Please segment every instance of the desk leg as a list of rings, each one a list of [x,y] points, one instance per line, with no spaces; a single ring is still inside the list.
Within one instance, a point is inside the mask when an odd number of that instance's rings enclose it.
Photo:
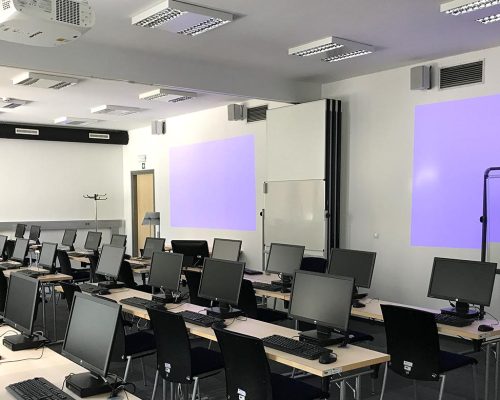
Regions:
[[[143,285],[146,285],[146,275],[145,273],[141,273],[141,274]]]
[[[322,377],[321,380],[321,390],[326,393],[330,393],[330,377]]]
[[[340,400],[345,400],[346,398],[346,382],[344,378],[341,382],[340,380]]]
[[[499,376],[498,378],[499,372],[499,362],[500,352],[499,354],[500,348],[500,342],[497,342],[496,345],[496,352],[495,357],[496,355],[495,366],[495,384],[494,399],[497,400],[498,400],[498,384]]]
[[[46,319],[46,310],[45,306],[46,298],[45,288],[45,284],[42,283],[40,286],[42,293],[41,297],[42,305],[42,321],[44,336],[47,336]]]
[[[56,317],[56,297],[55,286],[54,284],[50,284],[48,285],[52,288],[53,312],[53,327],[54,337],[54,341],[57,341],[57,336]]]
[[[489,396],[489,383],[490,363],[490,359],[491,345],[489,342],[486,346],[486,355],[485,376],[485,381],[484,396],[484,400],[488,400]]]
[[[357,377],[356,375],[355,385],[355,389],[356,391],[355,396],[355,400],[361,400],[361,377],[359,374]]]

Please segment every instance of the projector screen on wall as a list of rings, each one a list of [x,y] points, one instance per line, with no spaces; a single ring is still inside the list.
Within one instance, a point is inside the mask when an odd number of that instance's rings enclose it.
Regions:
[[[253,135],[245,135],[227,139],[174,147],[170,148],[170,219],[172,227],[206,228],[236,230],[256,230],[256,217],[255,145]]]
[[[422,246],[456,248],[479,248],[481,244],[481,226],[479,219],[482,213],[482,189],[484,172],[487,168],[500,165],[500,129],[498,123],[498,118],[500,107],[500,95],[491,96],[416,106],[415,113],[412,209],[411,242],[412,246]],[[489,188],[490,219],[489,231],[489,242],[500,242],[500,222],[500,203],[500,180],[491,178]]]

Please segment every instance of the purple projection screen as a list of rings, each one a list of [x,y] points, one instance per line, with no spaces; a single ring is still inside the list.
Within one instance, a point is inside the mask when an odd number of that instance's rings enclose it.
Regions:
[[[482,213],[482,189],[484,172],[487,168],[500,165],[500,129],[497,122],[500,108],[500,95],[417,106],[415,112],[411,245],[416,246],[445,247],[452,248],[481,248],[481,226],[479,219]],[[489,242],[500,242],[500,216],[500,180],[490,178],[489,189],[489,203],[490,207]]]
[[[256,193],[254,135],[246,135],[227,139],[170,148],[170,212],[171,226],[178,227],[211,228],[234,230],[256,230]]]

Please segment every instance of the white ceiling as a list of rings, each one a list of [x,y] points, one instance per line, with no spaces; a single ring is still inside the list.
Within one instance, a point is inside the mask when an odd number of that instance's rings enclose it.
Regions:
[[[84,76],[162,85],[171,87],[246,98],[260,98],[285,101],[300,101],[320,98],[323,83],[461,53],[500,45],[500,23],[485,26],[474,21],[477,17],[500,12],[500,6],[491,7],[481,14],[474,13],[456,17],[439,13],[439,0],[260,0],[189,0],[195,3],[234,13],[237,17],[235,21],[220,28],[195,37],[187,37],[159,30],[138,27],[130,25],[130,17],[159,0],[89,0],[96,13],[96,26],[76,42],[57,48],[39,48],[0,41],[0,63],[6,66]],[[325,63],[314,57],[304,58],[287,56],[288,48],[330,35],[340,37],[376,46],[377,51],[373,54],[336,63]],[[116,85],[108,91],[103,85],[86,82],[75,95],[74,102],[81,102],[83,110],[92,105],[109,102],[133,106],[136,90],[130,85]],[[197,100],[197,105],[208,107],[220,104],[229,99],[212,94]],[[192,111],[188,105],[197,108],[194,102],[181,105],[172,113]],[[60,97],[58,102],[53,108],[61,109],[69,105]],[[52,110],[51,116],[62,113]],[[138,114],[125,118],[140,118]]]

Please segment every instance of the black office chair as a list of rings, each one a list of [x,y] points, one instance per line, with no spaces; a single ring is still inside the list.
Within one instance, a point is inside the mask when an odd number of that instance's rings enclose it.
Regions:
[[[323,392],[318,388],[298,380],[292,379],[279,374],[271,373],[269,365],[262,340],[257,338],[218,328],[214,328],[218,343],[224,359],[226,380],[226,399],[238,399],[243,391],[245,398],[264,400],[286,400],[295,399],[308,400],[329,398],[329,394]]]
[[[477,360],[471,357],[440,350],[438,331],[434,314],[421,310],[391,305],[381,305],[382,312],[385,326],[387,343],[387,351],[391,358],[385,369],[380,400],[383,400],[387,377],[387,368],[406,378],[414,380],[414,385],[416,380],[429,381],[441,381],[439,396],[439,400],[443,397],[445,381],[445,373],[458,368],[470,365],[473,370],[473,381],[474,399],[477,400],[476,371]]]
[[[120,270],[118,277],[118,281],[123,282],[127,288],[136,288],[137,284],[134,279],[134,275],[131,266],[127,261],[123,260],[121,265]]]
[[[189,291],[190,299],[190,303],[203,307],[210,307],[212,301],[198,297],[198,293],[200,284],[201,276],[201,272],[195,271],[185,270],[184,273],[187,283]]]
[[[242,282],[239,299],[237,307],[244,312],[247,317],[269,323],[285,320],[288,318],[287,313],[271,309],[260,307],[258,307],[254,289],[251,281],[244,279]]]
[[[302,260],[300,267],[300,270],[319,273],[325,273],[327,269],[328,264],[327,259],[320,257],[304,257]]]
[[[147,309],[155,336],[157,349],[157,368],[154,385],[152,399],[155,399],[159,376],[163,381],[163,399],[165,400],[166,394],[166,382],[170,382],[171,393],[174,393],[174,384],[193,384],[192,400],[195,400],[199,394],[199,380],[215,374],[222,370],[224,366],[221,354],[203,347],[199,347],[191,348],[189,337],[182,315],[155,309]]]
[[[73,283],[65,282],[60,282],[60,285],[63,291],[68,307],[69,311],[70,310],[73,302],[74,294],[76,292],[81,292],[80,288],[77,284]]]
[[[59,263],[61,273],[64,274],[69,275],[73,277],[73,281],[77,282],[81,282],[90,280],[90,270],[80,270],[72,268],[70,258],[65,250],[57,250],[57,256]]]
[[[7,240],[4,251],[4,259],[6,259],[6,260],[11,258],[13,254],[15,245],[16,242],[13,240]]]
[[[5,310],[5,306],[7,294],[8,284],[7,279],[4,275],[3,271],[0,271],[0,311],[2,314]]]

